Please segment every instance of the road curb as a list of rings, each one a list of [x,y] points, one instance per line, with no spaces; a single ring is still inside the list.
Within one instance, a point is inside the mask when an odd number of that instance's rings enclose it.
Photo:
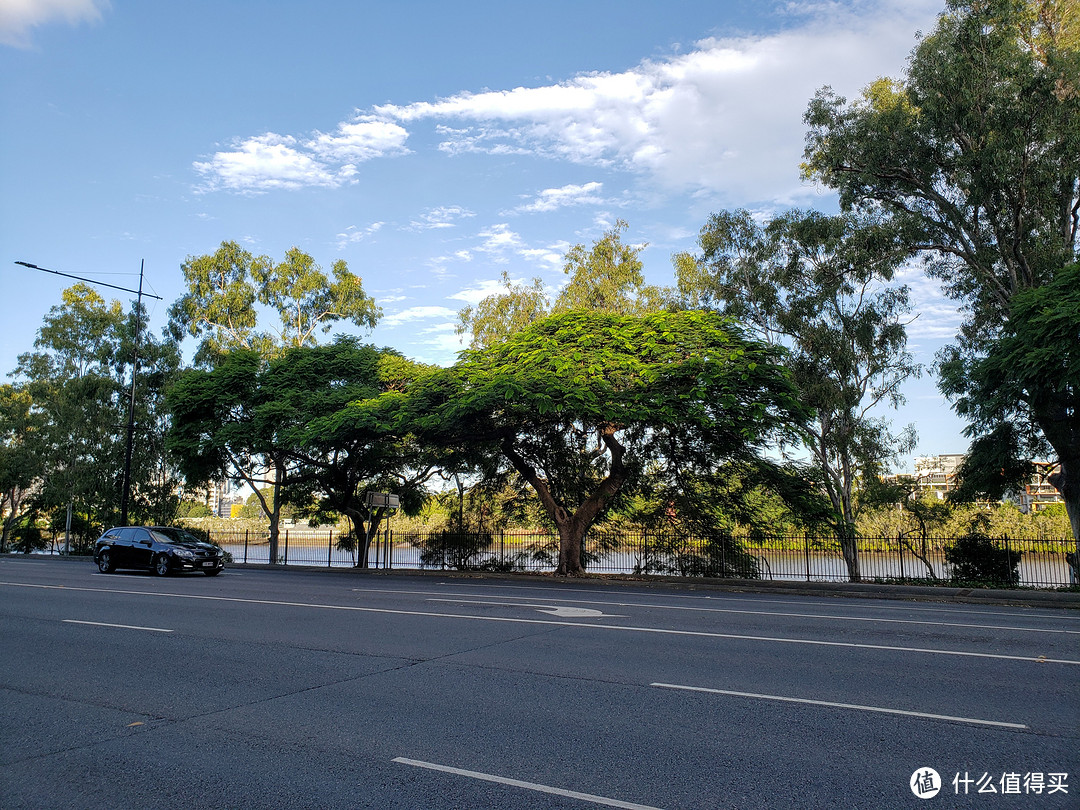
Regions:
[[[815,582],[697,578],[644,575],[595,574],[576,578],[558,577],[552,574],[409,569],[385,569],[289,565],[285,566],[254,563],[230,563],[226,569],[271,571],[284,574],[300,571],[342,576],[379,577],[412,577],[542,583],[592,587],[646,586],[666,590],[678,590],[869,599],[887,599],[928,602],[1035,607],[1080,610],[1080,591],[1055,591],[1028,589],[986,589],[949,586],[922,586],[875,583]],[[45,560],[93,565],[90,556],[3,553],[0,560]]]
[[[1040,607],[1080,610],[1080,591],[1045,591],[1030,589],[985,589],[948,586],[916,586],[872,583],[798,582],[781,581],[597,574],[574,578],[560,577],[551,574],[409,569],[374,569],[241,563],[231,564],[230,568],[286,572],[297,570],[343,575],[379,577],[413,577],[542,583],[578,586],[648,586],[660,589],[808,596],[826,596],[839,598],[890,599],[914,601]]]

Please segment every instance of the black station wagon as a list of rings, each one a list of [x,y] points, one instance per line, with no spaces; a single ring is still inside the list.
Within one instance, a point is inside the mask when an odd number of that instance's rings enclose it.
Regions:
[[[110,573],[119,568],[130,569],[147,569],[160,576],[183,571],[200,571],[209,576],[217,575],[224,569],[224,555],[219,547],[201,540],[185,530],[172,527],[116,527],[108,530],[95,542],[94,561],[101,573]]]

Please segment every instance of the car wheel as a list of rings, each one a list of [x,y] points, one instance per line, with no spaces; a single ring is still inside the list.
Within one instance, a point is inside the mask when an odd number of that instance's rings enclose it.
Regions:
[[[154,559],[153,571],[158,576],[167,576],[169,573],[169,559],[167,554],[160,554]]]
[[[106,574],[111,573],[115,570],[115,566],[111,556],[111,550],[105,549],[99,553],[97,564],[100,572]]]
[[[204,570],[205,575],[210,577],[218,575],[223,569],[218,568],[220,569]]]

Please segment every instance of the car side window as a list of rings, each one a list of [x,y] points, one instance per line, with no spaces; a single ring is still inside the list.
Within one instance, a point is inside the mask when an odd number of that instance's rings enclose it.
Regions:
[[[136,545],[144,541],[150,542],[151,540],[150,534],[145,529],[137,528],[128,528],[127,530],[130,534],[132,545]]]
[[[111,540],[114,545],[130,545],[130,539],[125,528],[116,528],[109,531],[106,535],[107,538]]]

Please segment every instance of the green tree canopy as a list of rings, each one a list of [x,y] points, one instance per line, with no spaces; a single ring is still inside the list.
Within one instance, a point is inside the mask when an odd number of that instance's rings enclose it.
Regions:
[[[636,316],[578,310],[546,318],[490,347],[466,352],[453,368],[430,374],[395,402],[399,425],[429,442],[469,450],[510,466],[533,487],[560,537],[559,574],[582,574],[582,541],[590,526],[638,476],[646,462],[661,461],[687,470],[710,469],[732,459],[760,462],[766,445],[785,436],[806,415],[784,370],[777,350],[746,338],[732,321],[708,312],[658,313]],[[376,402],[355,405],[363,412],[380,404]]]
[[[941,364],[941,386],[954,400],[957,412],[969,421],[968,434],[976,439],[960,473],[962,499],[984,496],[998,497],[1030,480],[1032,468],[1025,460],[1045,454],[1050,446],[1064,449],[1065,454],[1080,459],[1080,264],[1070,265],[1048,284],[1019,292],[1012,298],[1010,316],[999,338],[984,355],[973,357],[955,349],[946,353]],[[1050,481],[1061,490],[1065,483],[1060,472]],[[1072,515],[1074,534],[1080,535],[1080,529]]]
[[[329,420],[353,401],[376,398],[381,394],[400,390],[421,369],[392,350],[363,345],[353,338],[342,337],[327,345],[294,347],[267,362],[256,351],[239,349],[225,354],[215,368],[187,370],[169,392],[169,404],[174,420],[168,443],[190,484],[198,484],[226,477],[247,483],[270,522],[271,557],[276,556],[281,510],[288,503],[305,512],[323,514],[330,511],[345,515],[351,522],[362,565],[366,562],[366,549],[386,511],[370,510],[363,499],[367,491],[391,489],[401,495],[406,508],[418,507],[424,478],[432,472],[429,457],[406,438],[394,437],[382,421]]]
[[[270,363],[263,378],[268,399],[279,412],[281,423],[289,427],[277,435],[290,456],[290,477],[283,497],[309,515],[343,514],[351,525],[351,545],[357,552],[357,566],[367,568],[369,548],[389,510],[385,506],[368,504],[366,496],[374,491],[396,494],[405,513],[418,512],[426,497],[425,482],[435,473],[438,449],[422,446],[410,434],[394,435],[391,423],[382,419],[357,420],[334,418],[352,402],[400,392],[426,368],[410,361],[394,350],[361,344],[353,338],[341,338],[325,346],[293,348]]]
[[[278,440],[279,432],[290,429],[289,421],[262,384],[267,361],[255,349],[234,349],[219,356],[217,365],[210,369],[185,370],[167,392],[167,406],[172,418],[166,444],[189,486],[200,486],[227,478],[247,485],[253,490],[269,520],[270,558],[276,560],[281,504],[281,489],[287,482],[289,471],[288,447]],[[263,490],[270,490],[272,496],[264,497]]]
[[[178,340],[186,333],[202,339],[196,357],[197,362],[212,363],[224,352],[238,348],[251,349],[268,358],[286,348],[315,344],[318,332],[329,333],[334,324],[344,320],[364,328],[373,328],[382,312],[364,290],[361,279],[350,271],[343,260],[334,261],[331,280],[311,256],[295,247],[288,250],[284,259],[276,263],[268,256],[255,256],[232,241],[225,241],[214,254],[188,258],[181,267],[189,291],[170,308],[171,329]],[[278,316],[279,326],[272,331],[259,331],[259,306],[267,307]]]
[[[46,469],[41,443],[44,420],[40,409],[35,408],[32,397],[25,387],[5,384],[0,387],[0,522],[0,551],[6,550],[10,530],[18,518],[30,491],[43,475]]]
[[[1076,4],[1065,0],[949,0],[934,31],[920,40],[902,80],[879,79],[851,105],[826,88],[809,105],[805,173],[839,190],[842,206],[876,208],[893,216],[911,245],[925,254],[929,273],[940,280],[946,293],[963,302],[966,319],[955,344],[942,358],[950,370],[942,386],[965,414],[978,418],[973,401],[987,393],[977,377],[965,377],[966,370],[976,371],[1011,327],[1023,331],[1014,314],[1016,295],[1055,283],[1077,259],[1077,233],[1080,226],[1080,39]],[[1034,357],[1048,360],[1043,374],[1024,376],[1032,386],[1041,375],[1042,394],[1029,390],[1024,409],[1058,457],[1062,470],[1058,480],[1080,545],[1080,453],[1058,426],[1057,415],[1076,407],[1057,382],[1054,356],[1042,357],[1033,345]]]
[[[90,532],[97,525],[117,521],[123,496],[124,434],[131,394],[130,377],[135,351],[135,315],[126,315],[119,301],[107,302],[89,286],[80,283],[62,292],[62,304],[51,309],[44,319],[33,351],[20,355],[17,372],[41,422],[35,445],[44,465],[44,476],[35,496],[43,509],[57,509],[69,504],[87,517]],[[179,367],[180,359],[174,343],[156,340],[146,331],[146,312],[140,312],[139,371],[135,392],[135,454],[132,461],[132,515],[144,519],[168,520],[171,516],[175,477],[163,449],[163,391]]]

